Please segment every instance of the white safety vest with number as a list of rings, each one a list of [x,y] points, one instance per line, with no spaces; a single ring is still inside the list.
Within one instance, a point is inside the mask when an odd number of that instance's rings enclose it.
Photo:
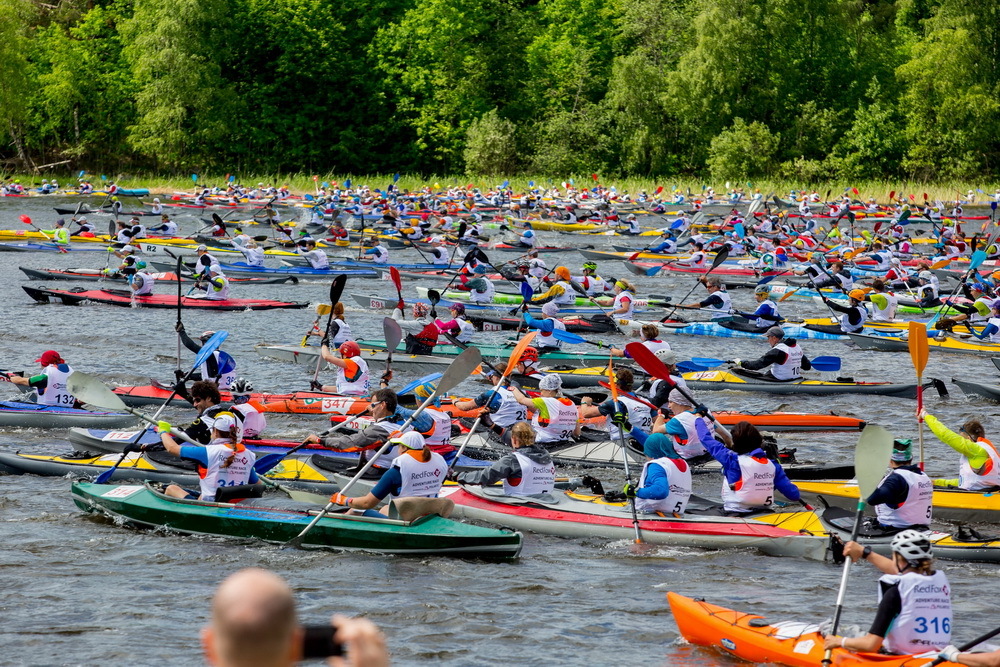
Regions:
[[[615,296],[612,310],[616,311],[620,308],[625,307],[626,311],[619,313],[615,313],[614,317],[623,320],[632,320],[634,315],[635,297],[631,292],[625,290]]]
[[[710,423],[702,417],[691,411],[685,411],[673,417],[670,421],[676,421],[683,427],[687,437],[683,439],[667,432],[672,437],[675,451],[684,459],[688,459],[705,454],[708,450],[702,445],[696,427],[697,420],[702,420],[711,432],[712,428]]]
[[[134,275],[131,283],[130,284],[133,290],[133,294],[136,296],[148,295],[153,294],[155,280],[152,276],[144,272],[139,272]]]
[[[725,476],[722,477],[722,496],[725,511],[742,512],[765,508],[771,505],[773,498],[776,467],[774,463],[768,459],[758,459],[745,454],[738,457],[738,463],[740,467],[740,479],[731,486]]]
[[[872,313],[871,320],[877,322],[891,322],[895,320],[898,304],[898,299],[893,293],[887,292],[878,294],[886,299],[886,306],[882,308],[872,299]]]
[[[425,462],[416,459],[408,453],[403,453],[393,461],[392,466],[398,468],[402,479],[399,494],[391,496],[393,498],[416,497],[437,498],[448,470],[448,465],[442,456],[433,452],[429,452],[430,456],[429,460]]]
[[[527,408],[519,403],[518,403],[513,394],[510,390],[504,387],[497,387],[497,396],[494,400],[499,399],[499,405],[495,412],[491,413],[491,418],[494,424],[503,428],[507,428],[520,421],[525,421],[527,417]]]
[[[543,416],[542,411],[536,409],[532,417],[532,423],[537,435],[537,443],[568,441],[572,438],[576,429],[578,421],[578,409],[568,398],[541,397],[534,400],[543,402],[546,408],[547,416]]]
[[[900,475],[908,485],[907,497],[900,507],[894,509],[885,504],[876,505],[875,509],[878,520],[882,525],[900,528],[907,528],[914,525],[925,525],[930,523],[932,514],[933,481],[924,474],[915,472],[907,469],[900,468],[894,470],[885,476],[882,481],[892,474]]]
[[[639,481],[640,489],[645,486],[648,471],[651,465],[658,465],[663,469],[666,475],[670,493],[664,499],[647,499],[635,497],[636,511],[648,513],[662,512],[668,514],[672,513],[683,514],[685,510],[692,492],[692,477],[690,467],[684,459],[672,459],[664,457],[645,462]]]
[[[774,348],[786,353],[786,361],[780,364],[774,363],[771,367],[771,373],[776,379],[783,380],[787,380],[800,377],[801,364],[803,355],[802,349],[798,345],[790,346],[784,343],[779,343]]]
[[[351,328],[347,322],[339,318],[334,320],[338,328],[332,342],[335,347],[339,347],[342,343],[355,340]]]
[[[539,331],[534,342],[537,348],[549,347],[552,348],[562,348],[563,342],[550,333]],[[562,321],[550,317],[549,321],[553,322],[553,328],[566,332],[566,326]]]
[[[759,317],[752,321],[756,327],[760,328],[769,327],[776,324],[776,322],[762,317]],[[778,311],[776,303],[770,299],[766,299],[759,304],[758,308],[761,306],[770,306],[771,312],[776,314]]]
[[[220,275],[214,275],[207,282],[206,299],[213,300],[225,300],[229,299],[230,284],[227,277]]]
[[[487,304],[492,303],[495,295],[495,286],[493,282],[485,277],[481,277],[485,284],[485,286],[482,291],[474,290],[470,291],[470,303]]]
[[[992,325],[998,330],[990,335],[990,342],[1000,343],[1000,318],[996,317],[991,317],[987,322],[988,325]]]
[[[366,361],[360,355],[349,359],[359,365],[359,374],[354,380],[349,380],[346,375],[344,368],[337,367],[336,380],[337,393],[344,395],[355,396],[359,396],[368,394],[370,389],[370,379],[369,368]]]
[[[426,445],[438,447],[448,445],[451,437],[452,423],[451,416],[444,412],[434,409],[428,408],[423,412],[432,418],[433,425],[430,431],[422,434]]]
[[[43,373],[47,378],[46,387],[43,392],[38,392],[37,403],[45,405],[72,407],[75,401],[73,395],[69,393],[67,386],[68,377],[73,371],[71,367],[65,365],[66,371],[61,370],[56,364],[45,367]]]
[[[671,348],[668,342],[657,340],[643,340],[642,344],[655,354],[658,350],[670,350]]]
[[[577,294],[568,281],[560,280],[555,284],[563,287],[563,293],[553,298],[552,301],[558,305],[575,305],[576,298]]]
[[[266,428],[267,424],[265,416],[257,410],[254,406],[247,403],[230,406],[234,413],[238,412],[242,415],[242,419],[239,424],[239,439],[248,438],[254,439],[259,437]]]
[[[984,438],[976,440],[987,452],[989,459],[984,465],[981,473],[977,473],[971,466],[967,457],[963,455],[961,459],[959,477],[959,487],[966,490],[980,490],[1000,486],[1000,456],[992,442]]]
[[[200,500],[213,501],[218,488],[242,485],[249,483],[251,469],[256,459],[255,453],[247,449],[243,449],[234,453],[233,449],[225,444],[226,440],[221,439],[213,441],[205,447],[208,464],[205,469],[204,475],[200,480]],[[234,457],[229,467],[223,467],[224,463],[230,456]]]
[[[722,304],[716,304],[708,306],[707,309],[712,313],[712,319],[722,319],[732,314],[732,306],[731,297],[727,291],[723,290],[718,290],[713,295],[718,297],[722,300]]]
[[[514,455],[521,469],[521,480],[519,485],[512,485],[508,479],[503,480],[504,495],[513,496],[528,496],[546,493],[551,493],[554,487],[554,480],[555,466],[551,461],[547,464],[541,464],[534,461],[526,455],[520,453],[515,450]]]
[[[951,588],[944,572],[939,570],[930,576],[911,571],[898,575],[883,575],[880,579],[878,600],[882,598],[882,582],[889,585],[896,584],[901,599],[901,612],[893,621],[883,641],[883,649],[894,654],[915,654],[938,651],[951,644],[952,607],[950,594]]]
[[[861,319],[857,324],[850,323],[848,312],[840,314],[841,330],[847,333],[853,333],[861,331],[863,329],[865,321],[867,320],[868,312],[864,305],[865,304],[859,304],[856,310],[860,313]]]
[[[216,382],[220,390],[227,390],[236,379],[236,367],[235,362],[231,356],[227,353],[216,351],[211,356],[215,359],[218,376],[213,376],[209,371],[207,361],[199,366],[199,372],[203,380],[208,380]]]
[[[619,401],[625,408],[627,413],[627,417],[632,426],[638,428],[645,433],[649,434],[652,429],[653,419],[651,411],[649,407],[640,401],[624,396],[619,396]],[[618,426],[614,424],[611,417],[607,417],[607,427],[612,439],[616,438],[618,434]]]

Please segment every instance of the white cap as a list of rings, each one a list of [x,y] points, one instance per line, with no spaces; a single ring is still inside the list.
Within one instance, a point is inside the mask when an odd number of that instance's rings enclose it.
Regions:
[[[425,439],[419,432],[413,431],[409,431],[388,441],[393,444],[398,444],[406,448],[416,450],[425,448]]]
[[[544,315],[548,316],[553,317],[558,314],[559,308],[557,304],[553,302],[547,302],[542,306],[541,311]]]
[[[555,374],[547,374],[539,381],[539,387],[541,390],[558,391],[562,388],[562,381],[560,376]]]
[[[677,361],[675,353],[670,348],[663,348],[658,350],[654,353],[657,359],[659,359],[664,365],[675,365]]]
[[[693,402],[686,397],[677,389],[670,390],[668,397],[668,401],[672,403],[689,407],[694,407]]]
[[[222,412],[217,414],[212,422],[211,427],[221,433],[227,433],[237,425],[236,417],[230,412]]]

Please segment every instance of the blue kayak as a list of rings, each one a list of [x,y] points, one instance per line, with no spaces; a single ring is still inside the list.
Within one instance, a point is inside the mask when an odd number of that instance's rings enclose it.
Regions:
[[[332,277],[338,275],[374,278],[378,275],[373,269],[345,269],[334,267],[327,269],[314,269],[310,267],[294,266],[265,267],[248,265],[244,261],[230,264],[220,264],[224,273],[231,276],[266,276],[270,275],[291,276],[306,278]],[[173,271],[176,267],[175,263],[152,261],[151,265],[159,271]],[[188,270],[192,267],[185,265]]]
[[[107,254],[107,247],[100,244],[86,243],[88,244],[75,244],[63,245],[54,243],[36,242],[19,242],[15,243],[0,243],[0,251],[31,252],[100,252]]]
[[[369,261],[362,261],[346,258],[335,262],[331,261],[331,267],[367,267],[371,270],[376,266],[384,270],[390,267],[394,267],[399,270],[432,271],[440,270],[447,267],[447,265],[438,265],[427,263],[397,263],[375,264]]]
[[[9,427],[44,428],[96,427],[101,426],[108,428],[127,426],[136,423],[136,418],[129,413],[94,411],[69,407],[52,406],[20,401],[0,401],[0,426]]]

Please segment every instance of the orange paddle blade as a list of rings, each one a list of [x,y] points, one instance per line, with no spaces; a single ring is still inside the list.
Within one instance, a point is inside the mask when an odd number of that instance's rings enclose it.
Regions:
[[[916,322],[909,322],[908,344],[911,357],[917,376],[921,376],[928,360],[929,353],[926,328],[923,324]]]
[[[618,390],[613,364],[613,356],[609,354],[608,377],[612,398],[616,404],[618,400]]]
[[[505,371],[505,375],[510,375],[518,364],[524,351],[531,343],[537,334],[537,331],[532,331],[525,335],[518,343],[511,354]]]

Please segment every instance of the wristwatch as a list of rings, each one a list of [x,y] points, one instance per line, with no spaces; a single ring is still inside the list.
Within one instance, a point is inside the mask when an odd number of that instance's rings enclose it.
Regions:
[[[861,558],[863,560],[867,560],[872,552],[872,548],[869,546],[865,546],[862,551]]]

